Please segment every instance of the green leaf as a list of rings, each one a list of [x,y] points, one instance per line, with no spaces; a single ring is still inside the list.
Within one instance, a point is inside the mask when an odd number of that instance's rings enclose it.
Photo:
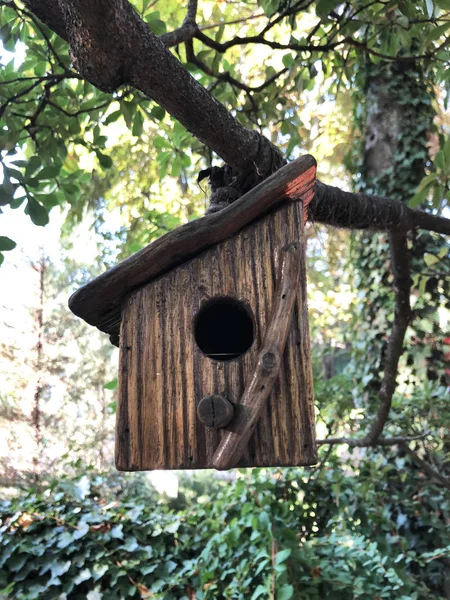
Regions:
[[[288,557],[289,557],[291,553],[291,549],[284,549],[277,553],[275,560],[275,564],[278,565],[286,561]]]
[[[436,154],[434,160],[435,165],[445,173],[447,172],[445,157],[443,150],[439,150]]]
[[[89,526],[85,521],[81,521],[77,526],[77,527],[73,534],[73,539],[77,540],[86,535],[89,531]]]
[[[155,118],[156,120],[160,121],[164,118],[165,114],[165,110],[162,107],[158,106],[154,106],[150,112],[151,116]]]
[[[111,157],[102,153],[98,150],[96,150],[96,154],[98,159],[101,166],[106,169],[110,168],[113,164],[113,161]]]
[[[133,119],[135,112],[136,105],[132,102],[128,102],[123,100],[120,104],[122,110],[122,114],[126,123],[127,126],[130,130],[132,127]]]
[[[148,22],[149,29],[156,35],[161,35],[167,32],[166,24],[161,20],[159,19],[155,19]]]
[[[142,135],[144,119],[142,114],[140,110],[137,110],[133,121],[132,134],[134,136],[139,137]]]
[[[0,251],[8,251],[13,250],[16,246],[16,242],[5,236],[0,236]]]
[[[278,592],[276,595],[276,599],[279,600],[290,600],[292,597],[294,593],[294,589],[292,585],[284,585]]]
[[[73,537],[71,533],[67,532],[63,532],[59,537],[59,539],[57,545],[58,548],[61,549],[68,547],[69,545],[73,543]]]
[[[318,17],[324,18],[328,16],[330,12],[334,9],[340,4],[341,4],[341,0],[318,0],[316,7],[316,13]]]
[[[126,542],[123,544],[122,548],[128,552],[132,553],[136,551],[139,547],[139,545],[136,539],[136,538],[130,536],[126,538]]]
[[[117,388],[118,382],[117,378],[110,381],[104,385],[104,389],[113,390],[114,390]]]
[[[429,34],[426,39],[427,44],[441,37],[450,27],[450,23],[445,23],[443,24],[433,28]]]
[[[28,201],[26,211],[29,215],[31,219],[34,224],[39,226],[43,226],[47,225],[49,221],[49,217],[48,212],[43,206],[32,197],[28,195]]]
[[[123,533],[122,528],[123,530],[123,524],[119,524],[112,528],[111,533],[111,537],[114,538],[119,539],[123,539]]]
[[[104,123],[106,125],[116,121],[122,116],[122,112],[121,110],[117,110],[108,115],[105,120]]]
[[[56,177],[60,171],[60,167],[56,166],[49,166],[45,167],[35,175],[40,180],[50,179]]]
[[[417,208],[418,206],[424,202],[427,197],[429,192],[428,188],[424,188],[424,189],[418,191],[411,199],[408,204],[409,207],[413,209]]]
[[[4,261],[4,256],[2,252],[0,252],[0,267],[1,265]]]
[[[180,522],[178,521],[174,521],[174,522],[166,526],[165,526],[164,530],[169,533],[174,533],[178,530],[180,526]]]
[[[439,258],[436,256],[432,254],[428,254],[428,253],[424,255],[424,261],[428,267],[429,267],[439,262]]]
[[[445,142],[443,148],[444,155],[446,163],[446,164],[450,164],[450,135]]]
[[[256,600],[263,595],[266,596],[267,592],[266,588],[264,586],[260,585],[258,585],[253,594],[251,597],[251,600]]]
[[[11,183],[9,179],[5,177],[3,182],[0,186],[0,206],[4,206],[10,204],[13,198],[16,187]]]
[[[86,568],[79,572],[78,574],[74,579],[74,584],[77,586],[83,582],[88,580],[91,578],[91,574],[90,569]]]
[[[444,10],[450,10],[450,0],[435,0],[435,4],[440,8]]]

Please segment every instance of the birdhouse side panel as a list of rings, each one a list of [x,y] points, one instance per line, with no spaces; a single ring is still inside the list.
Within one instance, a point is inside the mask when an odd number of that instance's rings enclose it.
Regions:
[[[302,243],[304,252],[302,204],[290,203],[246,228],[236,235],[131,294],[124,303],[122,311],[119,395],[116,434],[116,465],[121,470],[208,468],[224,430],[207,427],[197,417],[197,405],[202,398],[215,393],[226,397],[241,411],[239,401],[252,374],[271,312],[280,250],[286,244],[299,239]],[[302,282],[278,379],[239,466],[267,466],[313,464],[316,460],[313,399],[306,298],[306,275],[303,255]],[[202,309],[222,300],[238,305],[250,317],[253,327],[253,342],[247,352],[229,361],[225,355],[241,349],[227,346],[223,355],[206,352],[199,347],[196,328]],[[233,321],[218,330],[228,339]],[[206,323],[204,334],[207,343],[211,327]]]

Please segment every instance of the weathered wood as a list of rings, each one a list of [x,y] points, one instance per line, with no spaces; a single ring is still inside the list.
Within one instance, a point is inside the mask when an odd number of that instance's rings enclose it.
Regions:
[[[268,398],[279,372],[290,326],[292,322],[294,304],[298,293],[301,255],[299,242],[295,242],[281,248],[280,264],[277,287],[271,316],[261,349],[257,358],[255,369],[248,382],[242,398],[239,403],[242,410],[238,411],[235,418],[231,421],[228,430],[223,437],[212,459],[212,463],[215,468],[221,470],[229,469],[237,465],[246,447]]]
[[[122,302],[129,293],[210,247],[227,239],[275,207],[284,200],[302,200],[304,207],[310,202],[314,195],[316,163],[312,156],[306,155],[288,164],[222,211],[207,216],[188,223],[168,233],[137,253],[76,291],[69,300],[69,307],[77,315],[90,324],[111,335],[118,335],[120,328]]]
[[[130,294],[124,302],[120,341],[120,359],[116,438],[116,463],[119,470],[211,468],[213,455],[227,429],[206,428],[197,417],[197,403],[206,396],[219,393],[234,403],[236,413],[243,409],[238,403],[252,374],[274,302],[278,258],[282,247],[294,239],[299,240],[301,248],[300,286],[279,375],[238,466],[286,466],[312,464],[316,462],[313,395],[306,296],[305,253],[301,202],[283,203],[276,212],[269,214],[230,238]],[[216,297],[229,297],[243,303],[253,319],[254,342],[246,353],[234,360],[222,361],[209,359],[197,346],[194,335],[194,326],[198,312]]]
[[[230,422],[234,414],[234,408],[232,403],[226,398],[218,394],[214,394],[201,399],[197,406],[197,414],[200,421],[207,427],[220,428],[226,427]]]

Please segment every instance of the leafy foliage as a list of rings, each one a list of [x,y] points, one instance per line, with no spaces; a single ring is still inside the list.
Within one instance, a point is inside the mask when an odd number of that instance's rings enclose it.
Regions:
[[[388,597],[415,599],[435,597],[449,553],[445,514],[449,507],[440,490],[434,487],[432,500],[421,491],[421,477],[418,473],[405,483],[399,460],[377,464],[361,455],[357,482],[356,473],[339,471],[336,459],[330,459],[318,469],[309,472],[299,469],[243,471],[233,482],[214,479],[208,474],[184,480],[177,500],[159,498],[149,487],[144,478],[85,476],[73,481],[64,478],[43,493],[33,492],[19,499],[3,503],[1,510],[0,546],[1,582],[4,594],[26,600],[59,598],[63,592],[69,600],[79,598],[215,598],[220,597],[233,599],[277,597],[287,600],[300,596],[308,600],[322,598],[332,593],[334,599]],[[418,492],[424,504],[419,511],[411,496]]]

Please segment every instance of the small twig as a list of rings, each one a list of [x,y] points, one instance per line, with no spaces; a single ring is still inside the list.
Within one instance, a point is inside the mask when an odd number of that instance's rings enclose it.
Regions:
[[[429,436],[431,432],[427,431],[420,434],[409,436],[402,436],[386,438],[379,437],[375,442],[362,444],[364,438],[358,439],[343,437],[332,437],[316,440],[316,445],[334,445],[345,444],[351,447],[364,447],[387,446],[392,446],[419,440],[423,439]]]
[[[258,86],[253,87],[245,84],[231,76],[229,72],[217,73],[215,72],[195,55],[193,47],[192,39],[186,42],[186,57],[189,62],[199,68],[208,75],[216,78],[220,82],[228,83],[232,86],[246,92],[251,99],[251,92],[257,93],[262,91],[289,70],[287,67],[283,68]]]
[[[394,320],[391,335],[389,339],[386,354],[386,363],[381,388],[379,393],[380,403],[376,416],[368,433],[365,438],[366,443],[373,444],[380,436],[387,421],[391,407],[392,399],[396,386],[396,379],[400,357],[402,353],[405,334],[412,317],[410,302],[410,291],[412,283],[410,275],[407,242],[406,234],[390,232],[389,239],[391,258],[391,266],[394,278],[395,309]]]
[[[442,484],[445,488],[450,490],[450,480],[442,475],[436,470],[428,463],[418,456],[418,454],[414,451],[404,442],[401,442],[400,446],[404,452],[410,456],[416,464],[426,472],[429,476]]]
[[[386,364],[379,395],[380,401],[376,415],[368,431],[364,437],[359,439],[347,438],[339,438],[317,441],[318,444],[329,443],[345,443],[352,447],[361,447],[374,446],[379,439],[387,422],[392,402],[392,398],[395,391],[399,360],[402,353],[405,334],[411,319],[410,296],[410,290],[412,282],[410,276],[406,233],[390,232],[389,236],[391,256],[391,264],[394,277],[395,309],[394,321],[386,352]],[[382,442],[386,446],[386,441]]]
[[[205,31],[210,29],[217,28],[223,26],[243,23],[251,20],[261,18],[266,16],[265,13],[260,13],[258,14],[252,14],[247,17],[242,18],[230,21],[225,21],[220,23],[216,23],[199,27],[199,31]]]

